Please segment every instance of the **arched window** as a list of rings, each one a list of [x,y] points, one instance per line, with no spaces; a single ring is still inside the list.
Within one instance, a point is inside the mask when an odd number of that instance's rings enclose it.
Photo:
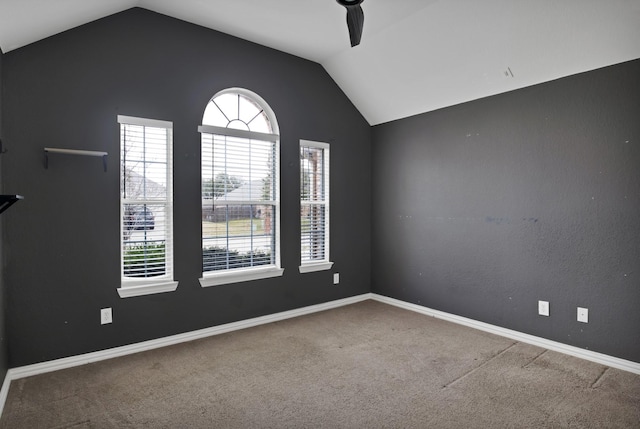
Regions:
[[[234,88],[220,92],[210,100],[205,109],[202,125],[206,125],[243,130],[260,133],[274,134],[278,134],[278,129],[274,114],[265,101],[256,94],[239,88]]]
[[[283,271],[280,266],[279,219],[279,142],[278,127],[274,113],[263,99],[247,89],[231,88],[216,94],[206,106],[200,128],[202,155],[201,173],[203,274],[201,280],[202,286],[208,286],[282,275]]]

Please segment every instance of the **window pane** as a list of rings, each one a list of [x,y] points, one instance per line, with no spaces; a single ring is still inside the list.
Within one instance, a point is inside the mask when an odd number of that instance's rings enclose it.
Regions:
[[[272,201],[276,192],[272,178],[275,173],[274,163],[275,151],[275,143],[271,142],[230,137],[217,135],[209,137],[203,137],[203,154],[202,158],[203,168],[203,192],[205,187],[210,190],[211,194],[216,200],[251,201]]]
[[[301,206],[301,247],[302,261],[325,260],[325,236],[326,232],[325,228],[326,222],[324,205],[312,204]]]
[[[165,276],[172,278],[173,264],[171,209],[171,186],[170,179],[171,129],[152,126],[134,125],[121,122],[121,210],[122,280]],[[148,121],[140,118],[119,117],[119,121],[126,118],[137,123]]]
[[[144,194],[146,198],[165,198],[167,191],[166,189],[167,163],[145,163],[144,168],[144,175],[146,179],[144,186],[145,191]]]
[[[229,205],[207,206],[203,205],[202,220],[203,242],[203,271],[248,267],[275,263],[273,256],[275,241],[273,223],[275,208],[269,205]]]
[[[240,95],[239,114],[239,119],[248,124],[258,115],[263,111],[260,106],[255,103],[250,99],[244,96]],[[251,131],[256,131],[255,129]]]
[[[146,278],[150,277],[163,276],[166,274],[166,266],[165,241],[144,241],[133,245],[125,246],[123,255],[124,267],[124,276],[127,277],[137,278],[141,277]]]
[[[225,93],[221,95],[216,97],[213,101],[219,108],[223,113],[226,118],[230,121],[238,118],[238,95],[235,93]]]
[[[300,150],[300,181],[301,185],[300,192],[301,218],[301,263],[318,262],[329,262],[328,240],[329,234],[329,221],[328,217],[329,209],[329,148],[328,144],[322,143],[301,141]]]
[[[207,106],[203,118],[203,124],[215,126],[226,127],[229,121],[229,120],[214,102],[210,101]]]
[[[208,125],[248,131],[248,138],[234,137],[222,131],[217,135],[203,133],[201,143],[202,164],[201,174],[203,271],[229,270],[268,265],[279,265],[277,235],[279,194],[278,183],[278,141],[263,141],[261,133],[273,133],[266,106],[258,97],[252,98],[243,91],[228,91],[214,97],[206,108],[203,123]]]
[[[123,124],[121,128],[122,139],[121,152],[122,161],[127,163],[144,161],[144,126],[128,125]]]
[[[262,133],[272,133],[273,131],[268,115],[260,105],[249,97],[245,95],[233,92],[231,93],[224,93],[211,100],[206,107],[203,117],[203,124],[215,126],[246,130]]]
[[[125,204],[123,211],[123,234],[122,238],[123,248],[123,273],[125,277],[152,277],[166,274],[166,262],[171,250],[165,248],[169,226],[167,221],[166,204]]]
[[[301,162],[301,199],[305,201],[319,201],[325,199],[324,160],[324,150],[320,148],[310,147],[301,147],[301,152],[300,156]]]

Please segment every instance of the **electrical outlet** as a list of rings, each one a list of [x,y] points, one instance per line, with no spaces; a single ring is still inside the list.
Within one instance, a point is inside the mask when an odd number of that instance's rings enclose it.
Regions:
[[[545,316],[549,316],[550,314],[550,309],[549,302],[547,301],[540,301],[539,299],[538,304],[538,311],[539,315]]]
[[[333,283],[335,284],[339,284],[339,273],[334,273],[333,276]]]
[[[587,308],[577,307],[577,321],[585,323],[588,323],[588,310]]]
[[[101,324],[107,324],[112,323],[112,309],[110,308],[104,308],[102,309],[101,310]]]

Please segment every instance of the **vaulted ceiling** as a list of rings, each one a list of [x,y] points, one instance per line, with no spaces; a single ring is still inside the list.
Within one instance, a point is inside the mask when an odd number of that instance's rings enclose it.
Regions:
[[[217,30],[317,62],[323,66],[369,122],[373,125],[634,59],[640,58],[640,0],[365,0],[362,4],[365,16],[364,30],[361,44],[351,49],[346,23],[346,10],[333,0],[0,0],[0,47],[5,53],[71,28],[129,8],[137,6]]]

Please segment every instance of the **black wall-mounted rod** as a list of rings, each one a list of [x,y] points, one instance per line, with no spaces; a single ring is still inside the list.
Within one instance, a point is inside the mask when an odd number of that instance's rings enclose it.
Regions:
[[[19,200],[25,199],[24,198],[24,197],[20,195],[0,195],[0,214],[4,212],[6,210],[12,205]]]

